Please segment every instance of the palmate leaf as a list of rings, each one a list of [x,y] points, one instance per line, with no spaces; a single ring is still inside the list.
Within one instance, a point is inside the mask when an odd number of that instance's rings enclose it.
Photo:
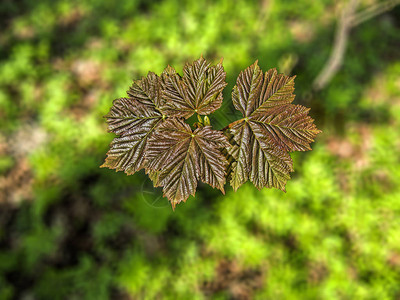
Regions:
[[[229,130],[232,135],[233,146],[228,153],[235,159],[230,169],[231,185],[235,190],[248,180],[252,181],[257,188],[268,187],[275,187],[285,191],[285,183],[291,177],[289,173],[293,171],[292,161],[288,151],[302,151],[311,150],[309,145],[320,131],[315,126],[312,118],[307,115],[309,110],[303,106],[290,104],[294,98],[294,78],[280,74],[273,68],[264,74],[256,62],[241,73],[233,90],[232,97],[235,108],[243,114],[244,118],[229,125]]]
[[[285,76],[272,69],[264,74],[256,62],[240,73],[232,93],[233,105],[242,113],[243,118],[234,122],[221,131],[213,130],[207,115],[218,109],[222,102],[222,92],[227,83],[225,81],[226,75],[221,62],[213,66],[202,57],[192,63],[184,65],[182,77],[169,65],[160,76],[149,71],[147,77],[133,82],[127,93],[129,97],[116,99],[106,117],[110,131],[118,135],[112,142],[105,161],[102,166],[132,174],[143,168],[156,187],[162,187],[164,196],[168,198],[173,207],[195,193],[199,180],[223,192],[227,176],[235,192],[245,182],[249,180],[258,188],[274,187],[285,191],[285,186],[294,167],[289,152],[311,150],[310,145],[319,131],[308,114],[309,109],[302,106],[291,104],[294,99],[294,77]],[[197,113],[198,122],[194,123],[194,131],[184,120]]]
[[[229,152],[234,159],[230,168],[231,184],[235,191],[245,182],[250,179],[253,184],[259,189],[266,187],[270,188],[275,187],[285,191],[285,183],[290,177],[289,173],[293,171],[292,161],[288,153],[277,148],[272,147],[262,139],[258,139],[254,133],[252,128],[249,122],[238,122],[231,127],[230,131],[233,136],[233,146]]]
[[[167,67],[164,71],[162,76],[164,87],[164,97],[166,104],[165,110],[169,116],[181,117],[188,118],[194,114],[205,115],[212,113],[221,106],[223,97],[222,92],[227,84],[225,81],[226,75],[221,61],[216,66],[212,66],[202,57],[191,64],[185,64],[183,71],[184,74],[182,78],[172,67]]]
[[[200,180],[224,192],[224,188],[226,173],[227,161],[219,149],[229,147],[227,139],[220,131],[212,130],[210,126],[205,126],[192,131],[189,125],[179,119],[171,118],[160,125],[156,132],[152,136],[148,143],[147,156],[149,161],[148,168],[152,170],[152,178],[155,182],[155,186],[162,186],[164,194],[171,202],[174,209],[176,204],[186,200],[190,194],[194,196],[198,181]]]
[[[150,72],[147,77],[134,82],[128,92],[129,98],[115,99],[109,113],[105,117],[108,123],[109,131],[113,132],[118,135],[112,142],[105,161],[101,167],[105,167],[119,171],[123,171],[130,175],[145,167],[146,161],[146,153],[147,141],[156,128],[161,124],[164,118],[163,113],[163,103],[161,85],[161,79],[155,74]]]

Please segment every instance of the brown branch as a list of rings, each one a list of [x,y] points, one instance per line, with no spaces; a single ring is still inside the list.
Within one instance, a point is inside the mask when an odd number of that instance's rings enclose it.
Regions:
[[[389,0],[372,5],[357,13],[355,13],[358,0],[349,0],[348,4],[343,11],[339,22],[335,37],[334,45],[328,60],[321,71],[313,82],[313,88],[316,90],[321,90],[326,86],[342,65],[343,59],[347,44],[348,38],[351,28],[356,26],[376,16],[392,9],[397,5],[400,4],[400,0]]]
[[[383,2],[377,3],[368,7],[362,11],[351,16],[351,18],[350,22],[352,27],[358,26],[360,24],[366,21],[392,9],[399,4],[400,4],[400,0],[388,0]]]
[[[347,45],[348,37],[351,27],[350,19],[356,9],[359,0],[350,0],[348,4],[343,11],[340,19],[338,25],[337,32],[336,30],[334,45],[330,55],[329,59],[321,71],[313,82],[313,86],[315,90],[319,90],[323,89],[335,74],[336,74],[342,63],[345,50]]]

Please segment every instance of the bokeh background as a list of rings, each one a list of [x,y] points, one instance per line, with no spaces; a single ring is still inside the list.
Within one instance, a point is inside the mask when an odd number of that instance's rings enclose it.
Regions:
[[[400,299],[400,8],[397,1],[362,0],[358,1],[265,0],[177,1],[121,0],[117,1],[25,0],[1,0],[0,8],[0,299]],[[160,73],[168,63],[181,72],[184,63],[198,58],[201,54],[215,63],[223,56],[228,81],[223,108],[210,117],[214,128],[220,129],[236,119],[231,102],[231,91],[239,72],[258,59],[263,70],[274,67],[287,74],[297,74],[295,103],[311,107],[311,115],[322,132],[313,144],[313,151],[293,154],[295,171],[285,193],[268,189],[259,191],[247,183],[235,193],[227,186],[226,196],[206,185],[200,185],[196,195],[173,211],[159,189],[154,189],[143,171],[132,176],[100,168],[113,135],[108,133],[104,118],[114,99],[124,95],[132,81],[146,75],[149,70]],[[322,70],[331,73],[320,83]]]

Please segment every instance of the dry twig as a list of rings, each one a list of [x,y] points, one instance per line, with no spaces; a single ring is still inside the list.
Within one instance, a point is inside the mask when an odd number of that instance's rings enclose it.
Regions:
[[[334,44],[330,56],[328,60],[316,78],[313,83],[313,88],[316,90],[321,90],[326,86],[341,67],[347,44],[348,38],[351,28],[352,28],[378,15],[393,9],[396,5],[400,4],[400,0],[389,0],[374,4],[355,14],[358,4],[358,0],[350,0],[343,11],[338,23],[337,31],[336,31]]]

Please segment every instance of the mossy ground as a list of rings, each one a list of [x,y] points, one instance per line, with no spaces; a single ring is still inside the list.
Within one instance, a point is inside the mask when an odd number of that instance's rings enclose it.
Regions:
[[[400,7],[353,28],[342,68],[325,89],[318,93],[312,92],[311,83],[329,57],[337,16],[344,3],[340,1],[208,1],[45,1],[2,1],[0,10],[0,299],[350,299],[396,299],[400,297],[400,25]],[[196,195],[173,211],[158,189],[154,189],[143,172],[131,176],[100,168],[113,135],[107,133],[104,119],[113,99],[124,95],[132,80],[146,75],[149,70],[160,73],[168,63],[180,70],[185,61],[197,59],[201,54],[214,62],[223,57],[228,81],[223,108],[210,117],[212,125],[220,130],[236,118],[230,99],[230,93],[239,72],[257,59],[264,70],[275,66],[281,71],[297,74],[295,103],[309,106],[319,128],[323,130],[313,145],[313,151],[293,154],[295,171],[285,193],[267,189],[259,191],[248,183],[235,193],[229,187],[225,196],[201,184]]]

